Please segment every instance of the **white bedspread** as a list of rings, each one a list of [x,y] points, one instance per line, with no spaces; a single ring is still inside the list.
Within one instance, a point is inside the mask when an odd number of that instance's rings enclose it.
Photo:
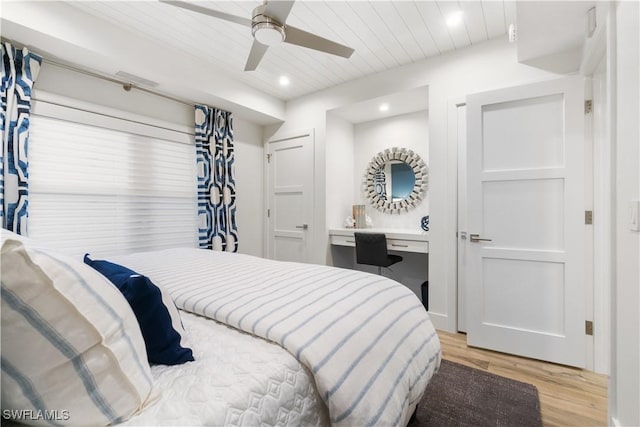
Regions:
[[[287,352],[278,345],[228,327],[209,319],[181,311],[182,320],[194,352],[195,362],[174,366],[157,365],[152,367],[155,386],[162,391],[160,400],[140,414],[129,420],[125,425],[138,426],[155,426],[159,425],[182,426],[262,426],[270,425],[321,426],[329,424],[327,411],[317,392],[311,374]]]
[[[412,409],[421,397],[429,380],[440,364],[441,355],[439,339],[420,301],[409,289],[390,279],[357,271],[316,265],[279,262],[243,255],[184,248],[137,254],[112,259],[148,276],[156,283],[169,291],[179,308],[208,317],[279,344],[286,349],[313,373],[317,388],[329,411],[332,425],[356,426],[405,425]]]

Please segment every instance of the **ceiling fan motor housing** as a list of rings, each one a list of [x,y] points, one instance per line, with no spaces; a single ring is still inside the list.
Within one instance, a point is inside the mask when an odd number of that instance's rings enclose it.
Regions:
[[[283,25],[274,19],[268,16],[263,14],[266,7],[266,4],[257,7],[253,10],[252,17],[252,34],[255,39],[262,44],[268,46],[278,44],[284,41],[286,37],[285,28]]]

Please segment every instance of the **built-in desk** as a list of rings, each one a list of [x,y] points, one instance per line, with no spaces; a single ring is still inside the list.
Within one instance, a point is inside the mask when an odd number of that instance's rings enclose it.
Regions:
[[[420,230],[408,229],[374,228],[357,229],[351,228],[338,228],[329,230],[330,242],[332,246],[332,264],[337,267],[354,269],[374,273],[374,266],[357,264],[354,250],[345,247],[355,248],[354,232],[373,233],[384,233],[387,239],[388,250],[402,252],[403,261],[394,265],[393,270],[389,270],[385,275],[403,284],[413,291],[419,298],[426,302],[426,293],[425,281],[428,277],[429,234]]]
[[[354,232],[373,233],[382,233],[386,235],[388,250],[404,252],[425,253],[429,253],[428,233],[416,230],[372,228],[356,229],[350,228],[329,229],[330,241],[332,245],[355,247]]]

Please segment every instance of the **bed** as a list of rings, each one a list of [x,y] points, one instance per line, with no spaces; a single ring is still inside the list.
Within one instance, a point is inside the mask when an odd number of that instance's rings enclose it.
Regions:
[[[178,308],[195,361],[173,366],[155,365],[150,368],[153,395],[128,417],[117,420],[123,425],[328,425],[344,426],[406,425],[432,376],[440,366],[441,350],[437,335],[420,301],[409,289],[387,278],[357,271],[317,265],[281,262],[244,255],[189,248],[178,248],[108,258],[149,278],[170,295]]]

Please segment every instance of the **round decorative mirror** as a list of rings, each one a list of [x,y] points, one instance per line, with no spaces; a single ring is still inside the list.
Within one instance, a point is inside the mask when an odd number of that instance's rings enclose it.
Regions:
[[[365,194],[370,204],[380,211],[386,213],[398,213],[407,212],[418,204],[424,197],[428,188],[428,168],[418,154],[403,148],[393,147],[377,154],[370,162],[363,180]]]

